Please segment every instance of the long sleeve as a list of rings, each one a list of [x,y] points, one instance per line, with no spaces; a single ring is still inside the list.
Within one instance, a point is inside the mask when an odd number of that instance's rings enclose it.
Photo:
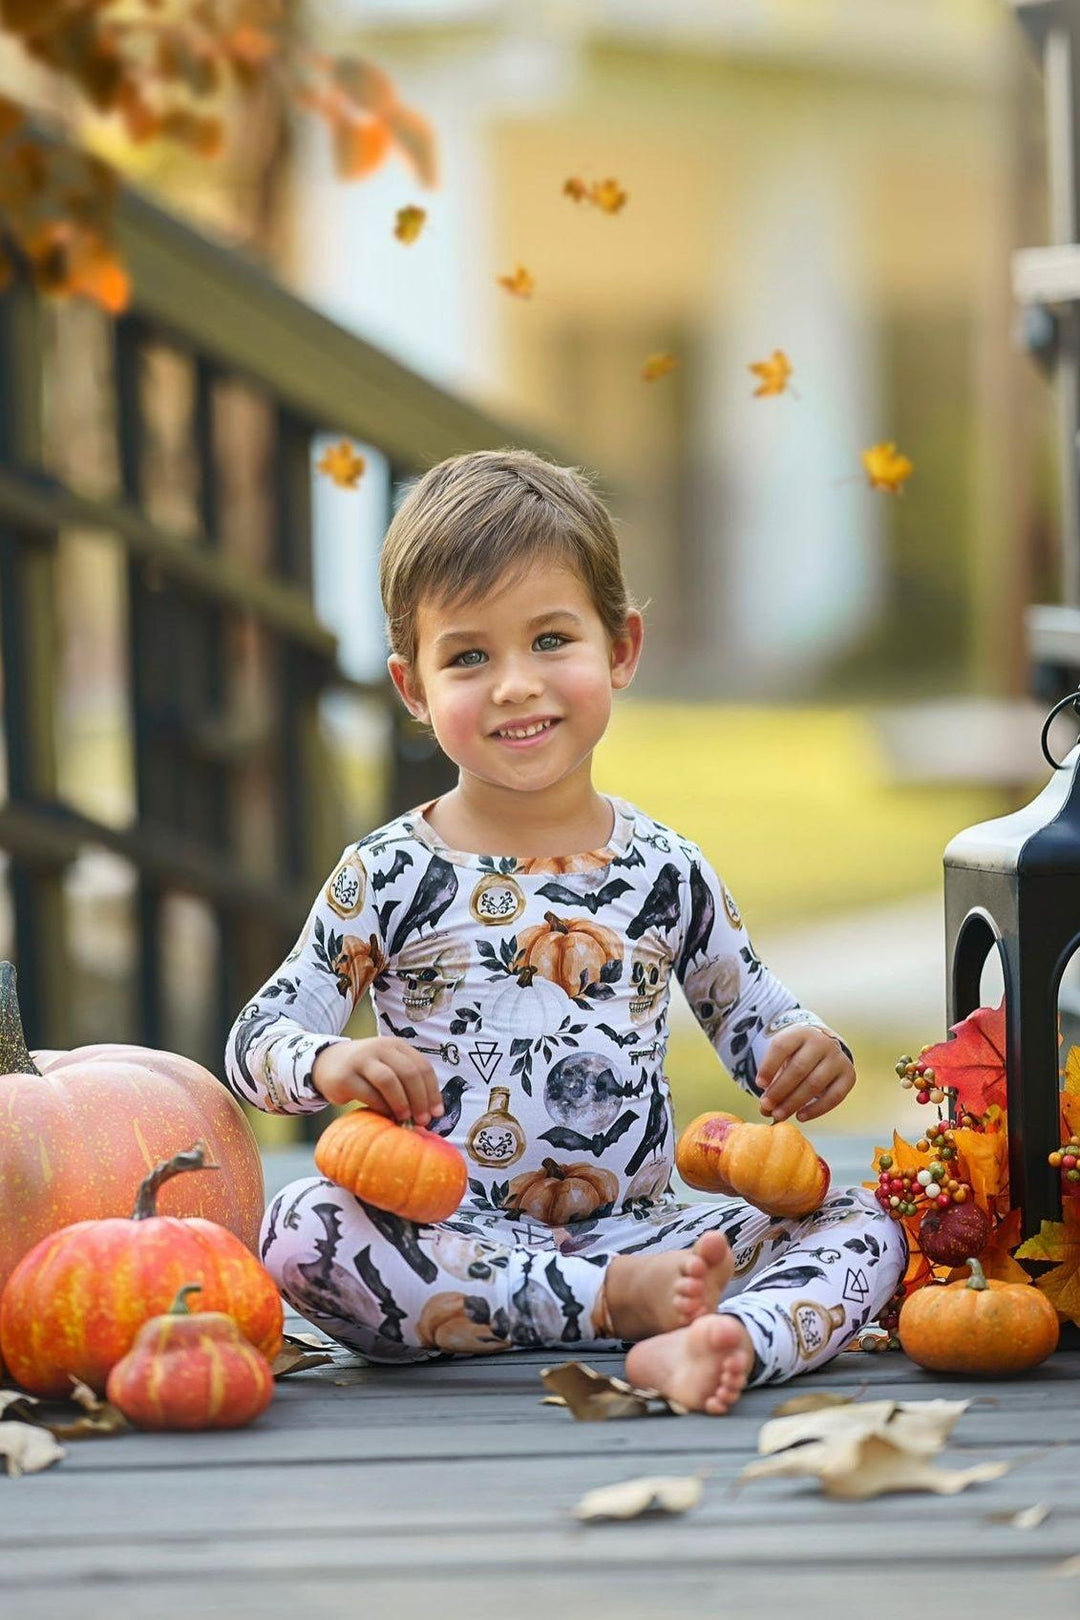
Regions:
[[[236,1096],[262,1110],[275,1113],[311,1113],[328,1106],[311,1079],[317,1054],[335,1041],[347,1039],[341,1034],[361,996],[387,965],[368,875],[357,845],[348,846],[313,905],[296,946],[236,1018],[225,1047],[226,1081]]]
[[[688,883],[683,887],[680,947],[675,962],[675,972],[694,1016],[736,1082],[750,1094],[761,1095],[756,1082],[758,1066],[773,1036],[791,1024],[807,1024],[824,1028],[843,1046],[839,1036],[812,1012],[800,1005],[794,994],[758,960],[733,897],[696,845],[682,845],[689,865]]]

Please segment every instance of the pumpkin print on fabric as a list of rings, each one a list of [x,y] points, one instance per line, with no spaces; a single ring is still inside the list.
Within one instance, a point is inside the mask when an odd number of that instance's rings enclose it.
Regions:
[[[366,941],[346,934],[341,941],[341,948],[333,960],[332,968],[343,994],[348,993],[355,1000],[364,994],[369,986],[385,969],[386,959],[382,952],[377,936],[373,935]]]
[[[559,986],[571,997],[579,995],[586,985],[610,981],[612,966],[623,962],[623,947],[618,935],[611,929],[587,917],[562,918],[546,910],[543,923],[519,931],[515,967],[533,967],[540,976]]]
[[[548,1226],[559,1226],[595,1216],[602,1207],[610,1207],[618,1193],[618,1180],[611,1172],[587,1163],[557,1164],[553,1159],[545,1159],[540,1169],[522,1173],[510,1182],[505,1208],[509,1211],[523,1214]]]
[[[487,1354],[506,1350],[511,1346],[505,1313],[497,1311],[493,1320],[487,1300],[457,1292],[441,1292],[433,1295],[425,1304],[420,1316],[417,1329],[420,1342],[435,1349],[462,1354]]]

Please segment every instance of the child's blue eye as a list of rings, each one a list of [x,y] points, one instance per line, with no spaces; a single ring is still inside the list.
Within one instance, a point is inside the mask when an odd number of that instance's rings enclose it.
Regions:
[[[466,659],[470,659],[475,652],[482,658],[487,656],[480,649],[474,648],[465,650],[454,657],[450,663],[450,667],[458,666],[469,668],[480,667],[473,663],[462,663]],[[560,644],[569,641],[568,637],[556,632],[545,632],[536,637],[536,643],[548,641]],[[557,650],[555,647],[543,650]]]

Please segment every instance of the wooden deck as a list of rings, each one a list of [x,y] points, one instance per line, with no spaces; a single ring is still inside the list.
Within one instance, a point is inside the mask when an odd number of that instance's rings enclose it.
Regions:
[[[385,1370],[338,1350],[334,1365],[287,1377],[266,1414],[246,1431],[188,1436],[131,1434],[109,1440],[69,1442],[67,1458],[45,1473],[4,1482],[0,1530],[0,1615],[11,1620],[217,1620],[274,1620],[280,1616],[468,1620],[519,1613],[660,1620],[680,1605],[696,1615],[825,1617],[844,1612],[944,1614],[954,1604],[971,1616],[1080,1615],[1080,1578],[1054,1573],[1080,1550],[1080,1352],[1069,1349],[1024,1380],[977,1384],[930,1378],[899,1355],[848,1354],[797,1385],[751,1391],[728,1418],[660,1416],[587,1425],[541,1403],[540,1367],[562,1358],[537,1352]],[[765,1481],[731,1489],[740,1469],[755,1455],[758,1429],[785,1396],[811,1387],[875,1398],[975,1397],[940,1460],[947,1466],[1000,1458],[1016,1464],[1007,1476],[950,1498],[905,1494],[856,1505],[829,1501],[811,1481]],[[709,1468],[702,1503],[686,1516],[580,1526],[569,1515],[585,1489],[650,1473],[688,1473]],[[1026,1532],[988,1519],[1040,1503],[1054,1510],[1040,1527]],[[591,1364],[618,1371],[619,1357],[593,1357]]]

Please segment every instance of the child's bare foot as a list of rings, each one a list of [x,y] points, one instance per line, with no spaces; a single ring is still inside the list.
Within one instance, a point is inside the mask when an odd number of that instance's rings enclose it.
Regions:
[[[652,1337],[633,1346],[626,1358],[626,1376],[636,1386],[656,1389],[689,1409],[720,1416],[738,1401],[753,1363],[753,1347],[745,1328],[733,1315],[713,1314],[699,1318],[688,1326]]]
[[[706,1232],[688,1249],[612,1258],[605,1275],[604,1294],[613,1337],[638,1340],[686,1326],[704,1314],[714,1312],[734,1272],[734,1258],[726,1238],[719,1232]]]

